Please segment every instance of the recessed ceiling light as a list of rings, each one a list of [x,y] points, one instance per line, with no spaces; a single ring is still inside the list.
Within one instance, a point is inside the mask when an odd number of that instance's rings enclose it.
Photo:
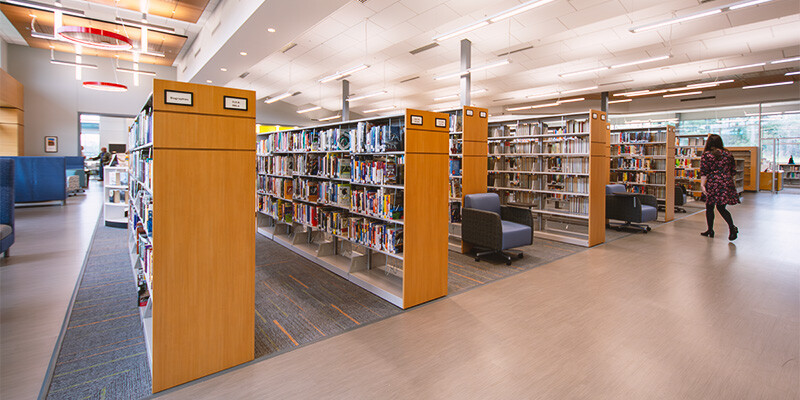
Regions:
[[[227,68],[221,68],[219,69],[223,72],[227,72]]]
[[[745,86],[741,88],[744,89],[750,89],[767,87],[778,86],[786,85],[790,85],[794,83],[794,81],[783,81],[785,82],[780,82],[764,84]]]
[[[608,104],[613,104],[622,103],[631,102],[634,100],[632,99],[623,99],[621,100],[617,100],[609,101]]]
[[[386,89],[381,91],[376,92],[355,96],[349,96],[347,99],[348,102],[350,102],[373,97],[387,93]]]
[[[212,80],[206,80],[206,82],[210,84],[213,83]]]
[[[702,91],[692,91],[694,92],[690,92],[676,93],[663,95],[664,98],[675,97],[686,96],[691,95],[702,94]]]
[[[561,104],[566,103],[579,102],[585,100],[585,98],[581,98],[583,97],[579,98],[575,98],[562,100],[558,100],[557,103]]]
[[[722,84],[731,83],[735,81],[731,79],[731,80],[716,81],[710,82],[691,84],[690,84],[685,87],[694,89],[698,88],[711,87],[717,86]]]
[[[319,80],[320,83],[325,83],[348,76],[356,72],[369,68],[371,66],[364,64],[359,65],[351,68],[340,72],[338,71],[334,74],[325,77]]]
[[[795,71],[793,72],[788,72],[784,75],[787,76],[791,76],[800,74],[800,71]]]
[[[290,92],[288,92],[266,99],[264,102],[268,104],[271,104],[278,101],[292,96],[294,94]]]
[[[271,33],[277,32],[276,31],[276,29],[275,28],[271,28],[271,27],[266,30]]]
[[[245,52],[240,52],[241,57],[242,56],[245,56],[249,53]]]
[[[800,57],[790,57],[792,58],[788,58],[774,61],[769,62],[772,64],[777,64],[791,62],[796,61],[800,61]]]
[[[342,116],[340,115],[334,115],[336,116],[332,116],[318,119],[318,121],[328,121],[339,118]]]
[[[663,55],[665,56],[660,56],[631,62],[613,65],[611,67],[612,69],[630,66],[659,61],[671,58],[673,56],[669,55]]]

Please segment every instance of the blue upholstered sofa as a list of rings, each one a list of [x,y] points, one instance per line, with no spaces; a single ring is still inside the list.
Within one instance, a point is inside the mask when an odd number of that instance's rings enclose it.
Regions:
[[[9,248],[14,242],[14,181],[15,161],[9,158],[0,159],[0,253],[4,253],[7,258],[9,254]]]
[[[11,159],[15,161],[14,198],[16,203],[55,201],[60,201],[64,203],[67,197],[66,188],[66,178],[65,157],[29,156],[21,156],[19,157],[2,157],[6,159]]]

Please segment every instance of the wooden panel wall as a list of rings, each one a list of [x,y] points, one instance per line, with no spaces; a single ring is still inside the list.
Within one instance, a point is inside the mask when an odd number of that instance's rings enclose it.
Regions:
[[[448,198],[448,135],[449,115],[409,109],[406,113],[406,153],[404,207],[404,237],[403,308],[408,308],[447,295],[448,224],[449,219]],[[422,116],[422,125],[411,125],[412,116]],[[445,119],[446,123],[439,127],[435,126],[435,118]]]
[[[666,177],[665,210],[665,222],[672,221],[674,217],[675,191],[675,156],[676,152],[675,147],[675,128],[671,125],[667,125],[666,140],[667,144],[666,147],[667,151],[666,156]]]
[[[463,119],[462,174],[462,206],[463,204],[463,195],[487,192],[488,162],[488,110],[483,108],[464,106],[462,112]],[[471,251],[471,246],[462,241],[462,254]]]
[[[605,202],[605,185],[609,182],[610,166],[610,126],[608,122],[606,113],[598,110],[589,110],[589,123],[591,147],[590,160],[589,194],[590,194],[588,242],[589,247],[603,243],[605,239]]]
[[[5,71],[0,68],[0,156],[20,156],[24,155],[24,106],[23,85],[17,81]]]
[[[154,200],[153,333],[153,391],[157,392],[251,360],[254,356],[254,266],[255,239],[253,234],[255,199],[255,169],[254,112],[239,111],[244,115],[205,114],[201,111],[218,112],[210,106],[221,102],[228,89],[155,80],[154,99],[163,98],[164,88],[178,87],[194,93],[195,105],[176,112],[170,107],[157,106],[154,115],[154,168],[153,191]],[[249,103],[254,106],[254,92],[246,92]],[[242,96],[242,91],[230,90],[235,95]]]

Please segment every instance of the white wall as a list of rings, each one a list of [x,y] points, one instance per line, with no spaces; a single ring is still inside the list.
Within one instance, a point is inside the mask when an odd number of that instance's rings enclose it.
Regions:
[[[56,65],[49,63],[50,52],[46,50],[8,44],[8,73],[24,85],[25,155],[49,155],[72,156],[79,154],[79,132],[78,113],[108,114],[123,116],[132,116],[138,113],[152,90],[152,76],[140,76],[140,86],[134,86],[132,74],[115,72],[113,59],[88,56],[83,56],[83,62],[98,65],[98,70],[82,70],[82,81],[75,80],[75,67]],[[102,92],[83,88],[81,82],[88,81],[105,81],[121,83],[129,87],[128,92]],[[174,67],[169,67],[141,64],[141,70],[156,71],[158,79],[175,80],[176,72]],[[44,136],[57,136],[59,140],[59,153],[44,153]],[[56,53],[57,59],[74,60],[74,55],[63,53]],[[129,63],[121,66],[130,67]]]
[[[114,117],[105,117],[101,116],[99,126],[100,146],[108,148],[108,144],[123,144],[127,145],[128,141],[128,128],[134,119]]]
[[[7,63],[8,53],[8,46],[7,42],[0,38],[0,69],[6,70],[7,72],[8,68]]]

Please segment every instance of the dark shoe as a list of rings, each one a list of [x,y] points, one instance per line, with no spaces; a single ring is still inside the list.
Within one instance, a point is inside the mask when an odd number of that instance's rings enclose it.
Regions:
[[[708,230],[706,231],[701,233],[702,236],[704,236],[712,238],[714,237],[714,231],[712,230]]]
[[[734,226],[730,231],[729,237],[729,241],[732,241],[737,239],[738,235],[738,227],[736,227]]]

